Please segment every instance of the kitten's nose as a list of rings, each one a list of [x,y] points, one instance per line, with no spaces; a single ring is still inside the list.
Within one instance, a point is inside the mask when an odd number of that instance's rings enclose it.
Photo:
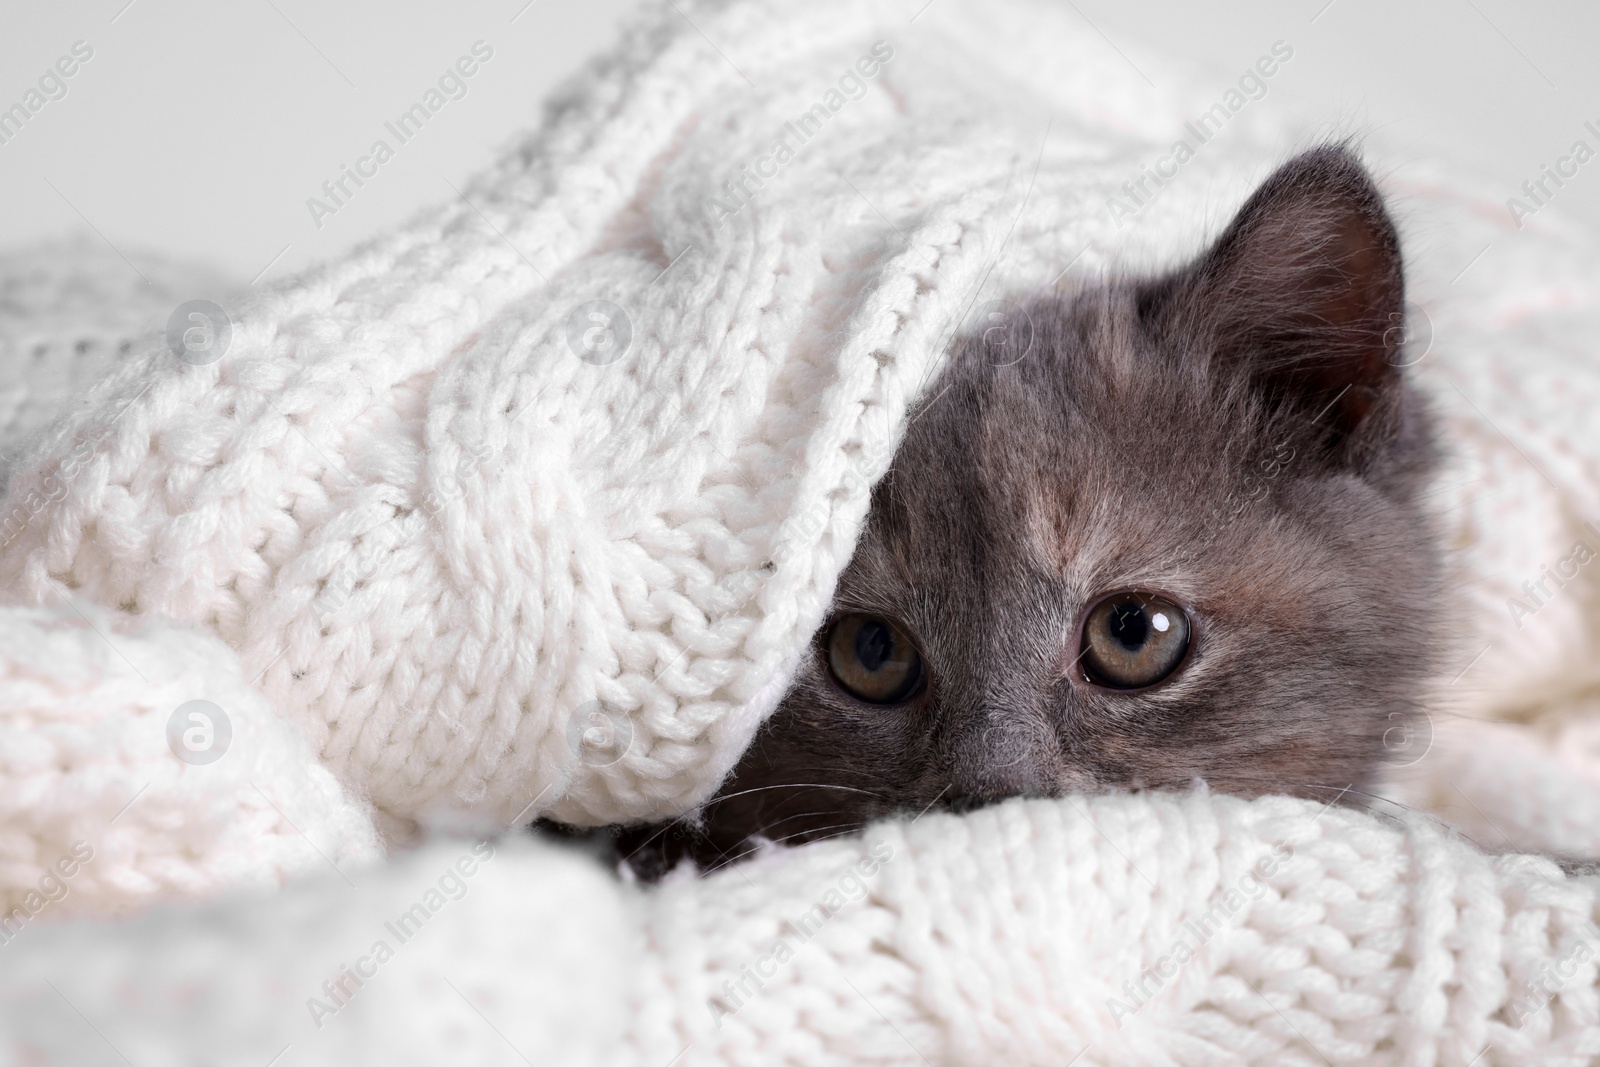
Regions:
[[[1059,760],[1059,745],[1055,736],[1036,717],[1013,708],[989,706],[957,742],[951,764],[950,790],[945,802],[954,810],[967,810],[1014,795],[1050,795],[1055,777],[1051,770]]]

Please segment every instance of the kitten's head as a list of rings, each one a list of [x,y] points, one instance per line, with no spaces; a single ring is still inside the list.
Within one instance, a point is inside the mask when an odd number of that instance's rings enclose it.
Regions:
[[[645,870],[685,851],[710,865],[749,849],[753,837],[797,841],[837,834],[894,811],[973,805],[1014,795],[1189,786],[1198,778],[1219,791],[1332,796],[1371,784],[1387,732],[1414,710],[1428,657],[1436,555],[1418,501],[1430,454],[1425,414],[1399,372],[1403,286],[1397,238],[1378,193],[1360,165],[1340,148],[1321,148],[1288,162],[1253,195],[1214,246],[1190,266],[1161,278],[1117,281],[1024,305],[1035,339],[1025,359],[997,358],[981,337],[961,343],[909,422],[891,470],[874,489],[867,524],[823,624],[788,693],[696,826],[680,825],[642,850]],[[623,851],[655,835],[647,828],[624,835]]]

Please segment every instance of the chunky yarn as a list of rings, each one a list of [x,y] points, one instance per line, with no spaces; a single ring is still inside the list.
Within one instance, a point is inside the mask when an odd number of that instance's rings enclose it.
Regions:
[[[166,336],[144,339],[20,454],[7,498],[0,575],[14,600],[39,605],[62,593],[213,634],[238,652],[244,672],[348,787],[395,817],[462,809],[502,820],[530,811],[588,824],[681,811],[714,789],[781,692],[788,667],[817,626],[907,413],[952,338],[1004,295],[1189,256],[1283,150],[1282,132],[1243,110],[1162,188],[1140,176],[1220,89],[1164,94],[1070,15],[1020,2],[977,11],[955,2],[912,24],[897,7],[837,2],[796,9],[765,3],[714,4],[650,15],[552,103],[543,125],[452,200],[339,261],[236,302],[227,349],[207,362],[176,358]],[[1512,223],[1468,194],[1395,174],[1390,181],[1409,240],[1418,315],[1431,319],[1432,353],[1417,345],[1421,378],[1441,399],[1458,467],[1441,490],[1444,521],[1475,600],[1446,675],[1458,671],[1486,630],[1496,644],[1460,691],[1484,706],[1594,680],[1589,600],[1570,590],[1511,620],[1506,597],[1563,557],[1596,509],[1595,445],[1574,419],[1597,388],[1580,346],[1592,301],[1589,251]]]
[[[960,816],[932,813],[643,892],[627,888],[567,849],[523,840],[440,841],[347,885],[331,874],[274,896],[152,914],[114,927],[86,922],[28,932],[0,950],[0,1062],[91,1062],[110,1045],[135,1063],[212,1062],[334,1064],[795,1065],[972,1065],[1437,1064],[1452,1067],[1590,1063],[1600,1052],[1596,880],[1567,878],[1548,859],[1487,855],[1425,818],[1388,819],[1282,796],[1255,800],[1199,795],[1016,801]]]
[[[501,828],[539,813],[582,824],[687,810],[712,792],[770,710],[823,613],[905,421],[957,332],[982,327],[1003,297],[1183,261],[1306,132],[1168,58],[1113,50],[1071,13],[1029,0],[943,1],[914,21],[897,4],[687,1],[654,9],[551,103],[542,124],[452,199],[338,261],[230,302],[226,351],[175,349],[161,327],[205,277],[175,269],[139,289],[82,247],[0,260],[0,447],[0,811],[0,903],[10,908],[0,985],[13,1063],[48,1047],[81,1062],[75,1019],[98,1020],[136,1062],[178,1061],[185,1039],[267,1062],[291,1043],[305,1062],[484,1062],[550,1050],[556,1062],[952,1062],[1100,1063],[1583,1063],[1598,1055],[1592,882],[1517,851],[1600,854],[1597,569],[1600,509],[1595,241],[1550,209],[1518,221],[1492,191],[1373,139],[1367,148],[1400,222],[1409,268],[1408,357],[1436,412],[1446,457],[1434,499],[1452,578],[1429,723],[1394,737],[1395,778],[1371,814],[1277,798],[1074,797],[900,823],[644,893],[545,846],[506,843],[469,878],[449,842],[385,868],[366,865],[426,822]],[[283,882],[322,870],[327,882],[111,926],[56,923]],[[179,712],[197,700],[227,719],[230,749],[206,764],[207,723]],[[422,903],[402,951],[374,962],[383,925]],[[822,901],[827,922],[777,962],[777,943]],[[1188,924],[1222,923],[1172,968]],[[1181,136],[1195,143],[1174,177],[1161,164]]]

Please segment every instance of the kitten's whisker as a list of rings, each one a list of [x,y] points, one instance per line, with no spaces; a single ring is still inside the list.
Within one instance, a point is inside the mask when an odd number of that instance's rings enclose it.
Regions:
[[[791,769],[797,773],[852,774],[889,785],[892,789],[899,784],[899,780],[890,778],[889,776],[862,768],[847,766],[830,766],[823,764],[796,766]],[[736,779],[733,784],[738,784]]]
[[[796,772],[848,773],[861,775],[884,781],[890,781],[889,776],[864,768],[849,766],[835,766],[819,762],[815,764],[803,765],[795,765],[791,768]]]
[[[810,844],[819,841],[847,835],[862,829],[864,824],[859,822],[833,824],[796,832],[776,839],[761,837],[770,844],[778,847],[807,834],[820,834],[830,830],[837,830],[840,832],[806,840],[801,844]],[[704,873],[709,874],[742,858],[755,850],[753,845],[748,851],[730,858],[726,858],[724,862],[708,868]],[[757,835],[753,835],[743,843],[748,843],[756,839]]]
[[[1350,784],[1338,785],[1322,782],[1267,776],[1255,776],[1221,773],[1209,773],[1203,776],[1209,782],[1221,780],[1252,782],[1321,790],[1338,794],[1349,794],[1367,797],[1374,800],[1387,801],[1402,807],[1406,805],[1388,798],[1356,788]]]
[[[830,783],[783,783],[754,787],[715,797],[704,805],[705,808],[734,798],[767,791],[786,789],[831,789],[845,792],[856,793],[880,799],[885,799],[884,794],[872,791]]]
[[[626,863],[674,827],[680,825],[692,828],[692,824],[688,823],[682,815],[664,822],[644,841],[622,858],[622,862]]]
[[[1477,723],[1492,723],[1501,722],[1501,720],[1486,720],[1479,716],[1445,708],[1438,708],[1428,710],[1428,715],[1448,719]],[[1516,725],[1532,725],[1535,720],[1531,720],[1526,723],[1520,722],[1512,723]]]
[[[849,829],[830,834],[805,842],[807,844],[815,844],[841,837],[848,836],[853,833],[859,832],[859,828],[854,829]]]
[[[796,819],[819,816],[838,816],[841,812],[820,810],[793,814],[765,824],[757,832],[760,836],[768,837],[768,831],[780,825],[784,822],[792,821]],[[864,825],[870,820],[866,817],[862,817],[856,825]],[[797,831],[801,833],[806,831]]]
[[[840,824],[844,827],[837,832],[810,839],[801,843],[803,845],[815,844],[859,832],[864,827],[859,824]],[[793,838],[784,838],[785,842]],[[830,827],[825,829],[835,829]]]
[[[1323,790],[1332,793],[1348,794],[1363,797],[1366,801],[1385,804],[1450,829],[1455,830],[1436,814],[1384,796],[1348,786],[1336,786],[1323,783],[1238,775],[1213,774],[1207,776],[1207,781],[1245,781]],[[1373,811],[1368,807],[1370,813],[1380,818],[1393,818],[1378,811]]]
[[[823,826],[804,829],[776,838],[766,838],[774,845],[780,844],[813,834],[820,834],[830,830],[840,830],[842,834],[862,829],[866,823],[857,820],[856,821],[836,823]]]

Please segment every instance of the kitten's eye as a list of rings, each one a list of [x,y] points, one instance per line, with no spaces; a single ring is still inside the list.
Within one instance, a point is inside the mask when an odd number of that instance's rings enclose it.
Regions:
[[[1090,680],[1111,688],[1132,689],[1153,685],[1170,675],[1182,660],[1189,644],[1189,619],[1182,608],[1163,597],[1131,592],[1108,597],[1095,606],[1085,621],[1080,659]]]
[[[853,614],[841,617],[832,625],[827,638],[828,663],[834,677],[849,693],[866,702],[888,704],[904,701],[916,692],[923,678],[920,653],[900,628],[883,617]]]

